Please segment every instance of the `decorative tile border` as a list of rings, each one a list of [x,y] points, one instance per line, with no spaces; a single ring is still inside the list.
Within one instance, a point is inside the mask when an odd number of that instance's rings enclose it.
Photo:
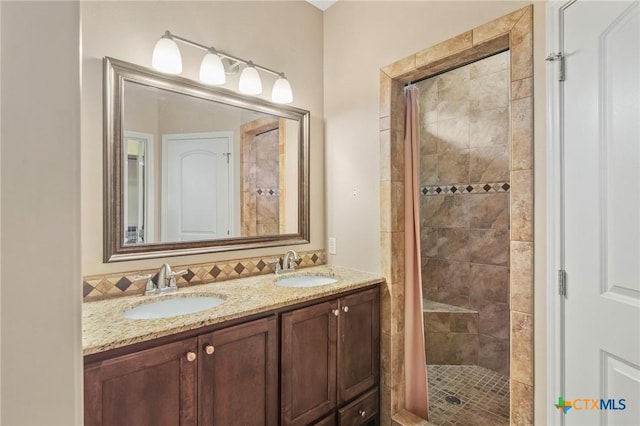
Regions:
[[[454,194],[473,193],[485,193],[508,192],[510,191],[511,186],[509,182],[496,182],[492,183],[460,184],[425,186],[420,189],[421,194],[425,196]]]
[[[272,273],[274,272],[274,266],[271,262],[277,257],[277,255],[260,257],[229,260],[212,263],[173,266],[174,271],[187,270],[186,274],[176,278],[179,286],[188,286]],[[132,271],[112,274],[88,276],[83,278],[83,301],[87,302],[101,300],[109,298],[142,294],[146,283],[146,279],[134,279],[138,276],[148,274],[154,274],[152,280],[156,283],[158,270]],[[301,258],[297,263],[300,268],[322,265],[326,263],[326,254],[324,250],[299,252]]]
[[[279,189],[277,188],[256,188],[256,193],[257,195],[268,196],[278,196],[279,194]]]

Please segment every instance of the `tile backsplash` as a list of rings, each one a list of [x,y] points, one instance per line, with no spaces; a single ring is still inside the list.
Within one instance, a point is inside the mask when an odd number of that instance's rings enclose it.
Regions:
[[[271,262],[279,256],[273,255],[250,258],[243,258],[216,262],[185,265],[171,265],[174,271],[187,270],[186,274],[176,278],[178,286],[188,286],[272,273],[274,272],[274,266]],[[87,302],[101,300],[109,298],[143,294],[146,283],[146,279],[136,279],[139,275],[154,274],[153,279],[156,283],[160,262],[157,269],[149,270],[142,270],[108,274],[87,276],[83,278],[83,301]],[[326,263],[326,254],[324,250],[299,252],[300,259],[297,263],[299,268],[322,265]]]

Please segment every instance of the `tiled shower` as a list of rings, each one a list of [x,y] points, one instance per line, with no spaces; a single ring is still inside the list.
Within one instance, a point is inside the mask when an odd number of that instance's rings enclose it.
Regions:
[[[481,395],[486,395],[498,401],[502,398],[508,408],[508,393],[503,385],[492,394],[483,383],[475,383],[481,396],[454,401],[455,409],[449,409],[444,398],[447,389],[461,389],[457,381],[470,374],[460,374],[455,366],[476,366],[486,383],[503,383],[509,376],[509,253],[510,127],[509,52],[506,51],[416,83],[419,93],[420,135],[420,202],[422,277],[424,305],[426,359],[431,371],[438,366],[437,386],[430,381],[430,388],[446,389],[430,396],[431,420],[439,424],[455,424],[455,410],[460,410],[482,411],[487,405]],[[486,419],[503,416],[505,412],[485,411]],[[472,408],[470,399],[478,406]],[[505,380],[490,379],[496,376]]]
[[[262,125],[264,129],[257,132],[245,132],[242,139],[241,160],[241,236],[273,235],[280,233],[280,207],[281,203],[279,185],[280,167],[280,133],[278,120],[264,120],[266,124]],[[258,126],[255,122],[244,127]]]

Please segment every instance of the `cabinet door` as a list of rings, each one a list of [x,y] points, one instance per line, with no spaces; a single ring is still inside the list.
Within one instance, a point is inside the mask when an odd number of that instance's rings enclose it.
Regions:
[[[379,318],[379,312],[380,306],[378,289],[372,289],[340,298],[338,358],[338,390],[340,403],[350,400],[378,383],[379,377],[379,343],[380,339]]]
[[[282,425],[307,425],[327,414],[336,407],[336,341],[338,305],[336,300],[296,310],[282,315],[282,346],[281,359],[282,381]]]
[[[168,344],[90,365],[85,368],[84,383],[84,422],[85,426],[120,426],[129,425],[180,426],[195,425],[196,371],[196,339],[188,339],[183,341]]]
[[[198,426],[228,425],[257,426],[270,425],[275,426],[278,421],[278,342],[277,321],[275,317],[270,317],[208,333],[198,337],[199,362],[198,367],[199,386],[198,405]]]

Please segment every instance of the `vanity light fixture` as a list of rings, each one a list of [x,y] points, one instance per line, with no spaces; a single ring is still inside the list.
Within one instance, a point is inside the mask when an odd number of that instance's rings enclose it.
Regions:
[[[291,103],[293,99],[292,90],[289,82],[282,72],[275,82],[272,91],[272,100],[277,103]]]
[[[244,65],[239,80],[239,91],[244,94],[251,95],[259,95],[262,91],[262,83],[258,70],[278,77],[272,89],[272,101],[276,103],[292,103],[293,97],[291,86],[284,74],[254,63],[192,41],[176,35],[167,30],[157,43],[154,49],[152,57],[152,67],[159,71],[170,74],[180,74],[182,70],[182,64],[181,55],[176,40],[207,52],[202,61],[200,68],[199,78],[201,82],[211,85],[218,85],[226,83],[226,73],[240,65]]]
[[[158,70],[170,74],[178,74],[182,73],[182,63],[180,51],[169,31],[166,31],[165,33],[156,44],[152,56],[152,66]]]
[[[262,93],[262,85],[260,77],[258,72],[253,63],[250,60],[246,65],[241,74],[238,85],[238,90],[242,93],[250,95],[258,95]]]
[[[210,49],[203,59],[200,67],[199,80],[206,84],[217,85],[224,84],[226,81],[225,69],[221,58],[214,49]]]

